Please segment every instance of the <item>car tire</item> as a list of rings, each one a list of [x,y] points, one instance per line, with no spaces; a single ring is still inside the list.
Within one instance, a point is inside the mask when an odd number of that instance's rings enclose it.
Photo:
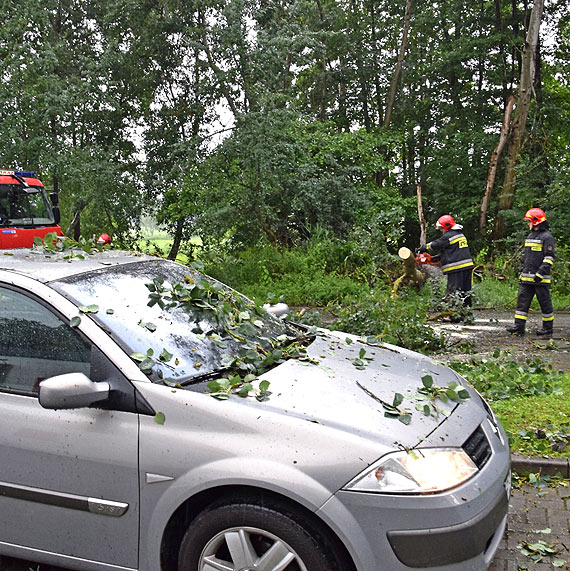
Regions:
[[[204,571],[208,569],[222,569],[230,571],[254,570],[265,571],[343,571],[341,559],[335,546],[300,512],[292,511],[281,505],[238,500],[208,508],[196,517],[184,535],[180,548],[178,571]]]

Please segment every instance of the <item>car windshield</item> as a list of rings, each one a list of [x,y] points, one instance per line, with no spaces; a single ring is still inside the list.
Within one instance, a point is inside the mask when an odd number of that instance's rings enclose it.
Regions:
[[[0,224],[5,227],[16,226],[21,226],[54,225],[55,221],[52,210],[42,187],[27,187],[25,190],[22,185],[16,184],[0,184]]]
[[[236,357],[244,373],[248,372],[247,353],[258,350],[267,355],[280,344],[285,344],[299,334],[296,330],[259,308],[251,301],[209,277],[182,265],[165,260],[145,260],[68,277],[49,284],[80,306],[80,312],[91,314],[131,356],[140,363],[141,368],[154,380],[163,379],[169,383],[182,384],[235,365]]]

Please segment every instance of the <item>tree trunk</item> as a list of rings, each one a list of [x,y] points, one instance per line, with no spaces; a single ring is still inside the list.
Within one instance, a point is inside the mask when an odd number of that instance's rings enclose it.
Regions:
[[[535,74],[535,56],[537,48],[541,21],[544,7],[544,0],[535,0],[531,13],[523,54],[520,83],[518,91],[518,98],[514,114],[503,186],[499,198],[498,213],[495,222],[493,237],[496,241],[504,238],[504,222],[501,212],[510,209],[513,203],[516,180],[516,167],[518,163],[526,127],[526,123],[533,91],[533,85]]]
[[[383,125],[386,127],[390,124],[393,107],[401,74],[403,64],[407,47],[409,31],[411,23],[411,19],[414,6],[414,0],[406,0],[406,4],[403,27],[402,39],[394,73],[392,79],[386,105]]]
[[[171,248],[167,257],[170,260],[176,260],[180,247],[182,239],[183,232],[185,221],[185,216],[177,220],[174,236],[173,242]]]
[[[420,224],[420,245],[425,246],[426,244],[426,226],[424,214],[423,210],[422,197],[422,191],[421,186],[419,183],[416,188],[417,196],[417,203],[418,213]]]
[[[403,273],[394,283],[391,290],[391,297],[395,297],[401,285],[414,285],[418,291],[425,282],[426,277],[422,272],[417,269],[415,256],[411,250],[405,247],[401,247],[398,252],[398,256],[403,263]]]
[[[80,238],[81,232],[81,228],[80,219],[81,215],[82,207],[78,207],[76,211],[70,224],[69,225],[65,234],[66,236],[70,236],[73,232],[73,239],[77,242]]]
[[[375,91],[377,110],[377,119],[376,124],[380,124],[382,122],[383,112],[383,102],[381,96],[381,83],[379,73],[381,68],[378,59],[378,40],[376,32],[376,15],[375,2],[378,0],[371,0],[369,9],[371,22],[371,40],[373,48],[373,57],[375,73],[374,76]]]
[[[480,228],[482,234],[486,226],[486,217],[491,193],[495,182],[497,166],[504,147],[507,141],[510,125],[512,111],[514,104],[514,98],[512,95],[508,100],[505,109],[503,123],[498,144],[491,155],[488,178],[484,197],[481,205]]]

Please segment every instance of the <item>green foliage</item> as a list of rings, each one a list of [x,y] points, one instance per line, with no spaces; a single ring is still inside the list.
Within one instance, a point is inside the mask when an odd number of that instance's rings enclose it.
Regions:
[[[543,540],[539,540],[535,542],[529,542],[523,539],[517,546],[521,553],[529,557],[535,563],[541,562],[546,557],[553,557],[561,553],[562,553],[562,548],[552,543],[546,542]],[[557,558],[551,561],[552,566],[555,568],[560,568],[565,566],[565,559]]]
[[[530,359],[522,364],[510,357],[508,352],[502,352],[497,349],[489,359],[476,359],[465,362],[453,361],[449,365],[459,373],[468,379],[474,387],[490,401],[494,401],[511,398],[515,396],[534,396],[546,394],[561,394],[561,379],[563,375],[560,371],[554,371],[551,365],[539,359]]]
[[[554,370],[548,362],[539,359],[527,360],[524,364],[514,360],[508,352],[501,353],[498,349],[490,359],[474,359],[467,362],[451,362],[450,366],[469,380],[486,399],[492,402],[493,409],[508,434],[511,448],[515,453],[548,456],[568,456],[570,451],[568,447],[570,432],[568,421],[570,414],[570,375]]]
[[[443,282],[429,281],[427,286],[431,291],[431,309],[435,314],[445,316],[450,322],[458,322],[462,321],[466,324],[472,324],[474,320],[473,313],[471,307],[465,304],[465,296],[464,292],[456,291],[449,294],[444,294],[443,289]]]
[[[266,370],[288,359],[312,362],[305,349],[305,345],[308,338],[292,327],[288,327],[278,320],[272,320],[257,306],[249,300],[218,283],[196,273],[196,277],[186,276],[183,283],[166,284],[162,277],[157,277],[146,285],[149,292],[149,307],[156,305],[166,311],[182,310],[187,312],[196,325],[192,332],[199,336],[208,337],[222,352],[220,371],[224,378],[209,381],[208,388],[212,396],[226,400],[232,393],[244,397],[253,396],[260,400],[266,400],[269,395],[269,383],[264,381],[252,384]],[[151,374],[155,363],[154,351],[150,349],[145,353],[133,353],[130,357],[139,363],[139,368],[147,374]],[[164,349],[157,359],[165,362],[170,361],[174,356]],[[202,331],[200,323],[215,323],[214,329]],[[140,322],[141,326],[153,331],[154,324]],[[173,384],[172,379],[163,379],[166,384]]]
[[[393,300],[387,290],[373,290],[368,294],[357,299],[347,300],[338,310],[338,319],[334,324],[335,328],[350,333],[375,336],[384,342],[395,344],[413,350],[429,352],[439,350],[445,346],[445,338],[437,333],[426,323],[429,300],[427,296],[422,297],[412,292]]]
[[[300,248],[292,249],[271,246],[267,244],[257,248],[249,248],[234,254],[220,253],[205,259],[205,271],[214,277],[262,303],[268,300],[269,293],[291,305],[303,305],[324,306],[332,301],[344,299],[349,296],[357,296],[368,290],[367,285],[349,277],[353,266],[350,260],[351,244],[332,239],[320,241],[311,241]]]
[[[89,255],[98,252],[102,252],[111,249],[110,245],[104,245],[97,243],[96,239],[90,240],[83,238],[77,241],[65,236],[58,236],[54,231],[46,234],[44,238],[38,237],[34,237],[34,244],[33,248],[43,250],[46,254],[63,253],[62,258],[66,260],[79,259],[84,259],[85,255]]]
[[[402,37],[402,4],[386,1],[342,3],[338,0],[316,3],[293,0],[266,4],[250,0],[146,3],[141,0],[81,4],[22,0],[4,5],[0,39],[1,167],[34,170],[60,194],[64,230],[86,236],[107,231],[115,242],[130,247],[136,240],[143,208],[172,233],[175,251],[198,231],[208,247],[226,240],[233,251],[258,243],[261,236],[274,245],[300,245],[325,228],[333,237],[364,244],[363,260],[375,266],[371,275],[377,279],[387,247],[417,244],[416,186],[421,182],[426,218],[430,225],[442,212],[450,212],[463,223],[474,250],[509,251],[516,247],[522,212],[535,203],[546,207],[554,232],[563,244],[570,244],[568,200],[570,151],[569,28],[562,2],[550,6],[550,53],[542,60],[524,146],[517,172],[517,186],[513,207],[504,213],[507,235],[501,243],[478,231],[479,213],[492,149],[496,146],[506,100],[520,77],[519,61],[529,15],[518,3],[467,3],[457,0],[416,3],[409,32],[409,41],[389,124],[384,119]],[[489,229],[493,225],[506,152],[502,155],[488,213]],[[373,260],[368,240],[375,240],[380,256]]]
[[[519,430],[517,434],[518,439],[524,441],[526,449],[531,449],[533,454],[538,455],[549,455],[555,452],[564,452],[570,443],[570,424],[563,424],[558,427],[556,427],[551,424],[547,424],[546,426],[537,428],[538,427],[531,426],[526,429]]]
[[[460,403],[470,398],[469,392],[463,388],[459,388],[458,383],[452,382],[448,385],[443,387],[435,384],[432,375],[424,375],[422,378],[422,387],[418,388],[418,393],[414,398],[420,402],[416,405],[417,410],[422,411],[427,417],[433,412],[438,416],[440,412],[437,405],[438,400],[444,403],[451,401]],[[447,415],[447,408],[442,411]]]
[[[398,419],[403,425],[409,425],[412,420],[412,415],[406,410],[400,407],[404,399],[402,394],[396,392],[391,404],[383,400],[376,395],[357,381],[357,386],[367,394],[381,404],[384,410],[384,416],[387,418]]]
[[[449,400],[459,404],[470,398],[469,392],[461,387],[458,391],[459,384],[455,382],[443,387],[436,385],[430,375],[426,375],[421,378],[422,384],[411,398],[417,402],[415,408],[426,416],[439,416],[439,414],[449,415],[449,409],[445,408],[440,410],[440,403],[445,405]],[[405,397],[401,393],[395,392],[392,403],[386,402],[361,384],[357,382],[357,386],[372,398],[380,403],[384,410],[384,417],[396,419],[406,425],[410,424],[412,420],[412,412],[403,406]],[[374,346],[379,342],[376,338],[367,338],[366,343]],[[363,361],[365,351],[361,349],[358,361]],[[364,362],[360,365],[354,365],[358,368],[364,368]]]
[[[303,243],[322,228],[339,237],[346,237],[354,226],[373,217],[381,203],[383,211],[400,208],[402,200],[393,186],[379,187],[375,184],[375,172],[392,167],[377,150],[381,147],[395,145],[395,140],[380,132],[370,133],[363,130],[352,132],[339,132],[332,123],[313,121],[296,108],[284,108],[281,102],[270,97],[263,100],[263,110],[251,112],[238,122],[233,134],[208,158],[211,174],[207,182],[209,192],[205,196],[201,216],[196,219],[195,226],[210,238],[220,239],[229,229],[235,241],[248,245],[258,242],[261,235],[273,245],[290,245]],[[394,227],[387,219],[379,223],[384,228]]]
[[[519,489],[521,488],[523,484],[530,485],[538,490],[538,496],[543,495],[543,490],[548,487],[554,488],[559,487],[570,487],[570,480],[563,478],[560,473],[553,475],[539,473],[526,472],[522,474],[513,473],[512,482],[514,488]]]
[[[553,270],[552,294],[554,299],[558,298],[565,301],[559,301],[559,305],[563,307],[570,307],[570,245],[566,244],[562,244],[557,248],[556,255],[556,259]]]

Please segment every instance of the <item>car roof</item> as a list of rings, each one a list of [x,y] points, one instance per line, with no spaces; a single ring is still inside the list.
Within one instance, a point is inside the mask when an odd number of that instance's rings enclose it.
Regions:
[[[86,253],[79,249],[67,250],[59,252],[49,252],[42,248],[0,250],[0,269],[18,273],[32,277],[44,283],[112,266],[121,266],[142,261],[156,261],[161,263],[164,259],[135,252],[116,250],[107,250],[100,252]]]

